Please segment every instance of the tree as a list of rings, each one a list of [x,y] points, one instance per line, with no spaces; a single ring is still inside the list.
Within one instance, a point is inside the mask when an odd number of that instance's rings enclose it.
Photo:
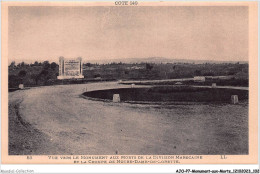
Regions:
[[[40,75],[47,76],[49,74],[48,70],[42,70],[40,74]]]
[[[87,67],[91,67],[91,63],[87,63],[85,64]]]
[[[95,74],[94,77],[95,78],[101,77],[101,75],[99,74]]]
[[[25,70],[21,70],[18,74],[18,76],[20,77],[22,84],[27,73]]]
[[[34,66],[39,66],[39,65],[38,61],[35,61],[34,64]]]
[[[50,78],[50,75],[48,70],[44,69],[36,76],[35,80],[37,85],[38,84],[39,84],[40,81],[40,84],[44,84],[45,85]]]
[[[44,61],[42,64],[44,69],[49,69],[50,65],[49,61]]]
[[[20,67],[24,67],[25,65],[25,63],[23,62],[20,63],[16,66]]]
[[[55,62],[52,62],[50,66],[52,70],[53,68],[53,70],[56,69],[57,65],[58,66]]]
[[[38,85],[38,75],[36,74],[31,74],[30,78],[34,80],[36,85]]]
[[[201,70],[195,70],[195,72],[194,72],[196,76],[200,76],[201,74]]]
[[[9,75],[8,78],[8,86],[9,88],[13,88],[18,87],[18,86],[20,82],[20,78],[18,76],[14,75]]]
[[[21,70],[18,74],[19,77],[24,78],[26,76],[27,72],[25,70]]]
[[[12,61],[10,65],[10,67],[15,67],[15,61]]]
[[[154,67],[153,66],[147,63],[146,64],[146,70],[150,70]]]

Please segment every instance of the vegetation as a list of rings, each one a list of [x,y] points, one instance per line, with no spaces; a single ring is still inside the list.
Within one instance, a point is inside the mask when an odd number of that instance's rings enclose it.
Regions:
[[[20,83],[26,84],[24,85],[27,86],[36,86],[47,85],[49,80],[53,79],[57,79],[58,71],[58,65],[54,62],[50,63],[47,61],[42,62],[44,63],[40,63],[36,62],[32,64],[27,64],[23,62],[22,62],[17,65],[13,62],[10,64],[9,69],[9,75],[8,73],[9,79],[8,84],[9,88],[17,88]]]
[[[22,83],[26,86],[33,86],[52,85],[59,84],[82,83],[86,83],[90,81],[127,80],[153,80],[164,79],[187,78],[191,78],[195,76],[232,76],[232,80],[227,82],[231,85],[240,86],[248,86],[248,64],[230,63],[219,63],[221,64],[209,63],[198,64],[190,63],[169,63],[165,64],[145,63],[135,63],[127,64],[123,63],[97,64],[85,63],[83,66],[83,71],[84,79],[72,80],[56,80],[59,72],[59,66],[54,62],[51,63],[47,61],[41,62],[35,61],[34,63],[28,64],[22,62],[16,65],[13,61],[9,66],[9,79],[8,84],[9,88],[17,88],[20,83]],[[226,81],[216,81],[217,85],[226,84]],[[207,81],[210,86],[213,81]]]
[[[132,101],[139,102],[137,101],[164,102],[230,102],[231,95],[238,95],[239,100],[248,100],[248,91],[246,90],[227,89],[209,88],[202,88],[187,86],[157,86],[150,88],[130,88],[114,89],[94,91],[84,93],[85,96],[93,98],[102,99],[113,100],[113,94],[120,94],[121,101]]]

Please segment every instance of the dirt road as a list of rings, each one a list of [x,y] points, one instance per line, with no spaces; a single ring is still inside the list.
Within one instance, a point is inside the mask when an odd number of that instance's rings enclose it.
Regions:
[[[98,155],[129,154],[133,155],[164,154],[248,154],[248,103],[242,103],[235,105],[228,104],[222,105],[219,104],[159,106],[143,105],[120,103],[114,103],[88,100],[80,97],[86,87],[88,91],[93,90],[120,87],[130,87],[126,85],[120,85],[114,82],[107,82],[103,83],[97,83],[77,85],[70,85],[50,86],[33,88],[26,90],[9,93],[9,132],[10,136],[9,149],[9,154],[87,154]]]

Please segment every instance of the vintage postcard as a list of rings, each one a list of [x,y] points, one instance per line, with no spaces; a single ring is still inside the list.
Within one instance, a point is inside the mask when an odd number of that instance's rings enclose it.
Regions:
[[[258,160],[258,27],[258,13],[257,2],[163,2],[115,1],[113,2],[2,2],[2,109],[1,113],[2,125],[2,164],[8,164],[256,164]]]

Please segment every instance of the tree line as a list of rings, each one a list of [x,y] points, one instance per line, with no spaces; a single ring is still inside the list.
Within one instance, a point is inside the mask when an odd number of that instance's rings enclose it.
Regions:
[[[142,80],[140,79],[149,80],[165,79],[186,78],[191,78],[195,76],[224,76],[231,75],[237,79],[241,79],[244,81],[248,81],[248,64],[230,63],[221,63],[219,64],[211,63],[196,64],[188,63],[124,63],[120,62],[118,63],[113,62],[108,64],[88,63],[83,63],[83,74],[85,78],[82,79],[82,83],[93,80],[101,79],[102,80]],[[17,88],[19,84],[23,83],[26,86],[37,86],[48,85],[61,84],[64,82],[56,79],[59,74],[59,67],[57,63],[48,61],[40,62],[36,61],[33,63],[28,64],[24,62],[21,62],[17,64],[14,61],[10,63],[8,71],[9,80],[8,82],[9,88]],[[72,80],[67,83],[80,83],[76,80]]]
[[[40,62],[36,61],[34,63],[28,64],[24,62],[22,62],[16,65],[17,64],[13,61],[9,66],[8,82],[9,88],[13,88],[18,86],[20,84],[30,84],[30,86],[35,86],[44,85],[46,84],[48,80],[57,78],[58,73],[58,66],[59,65],[54,62],[50,63],[49,61]]]

